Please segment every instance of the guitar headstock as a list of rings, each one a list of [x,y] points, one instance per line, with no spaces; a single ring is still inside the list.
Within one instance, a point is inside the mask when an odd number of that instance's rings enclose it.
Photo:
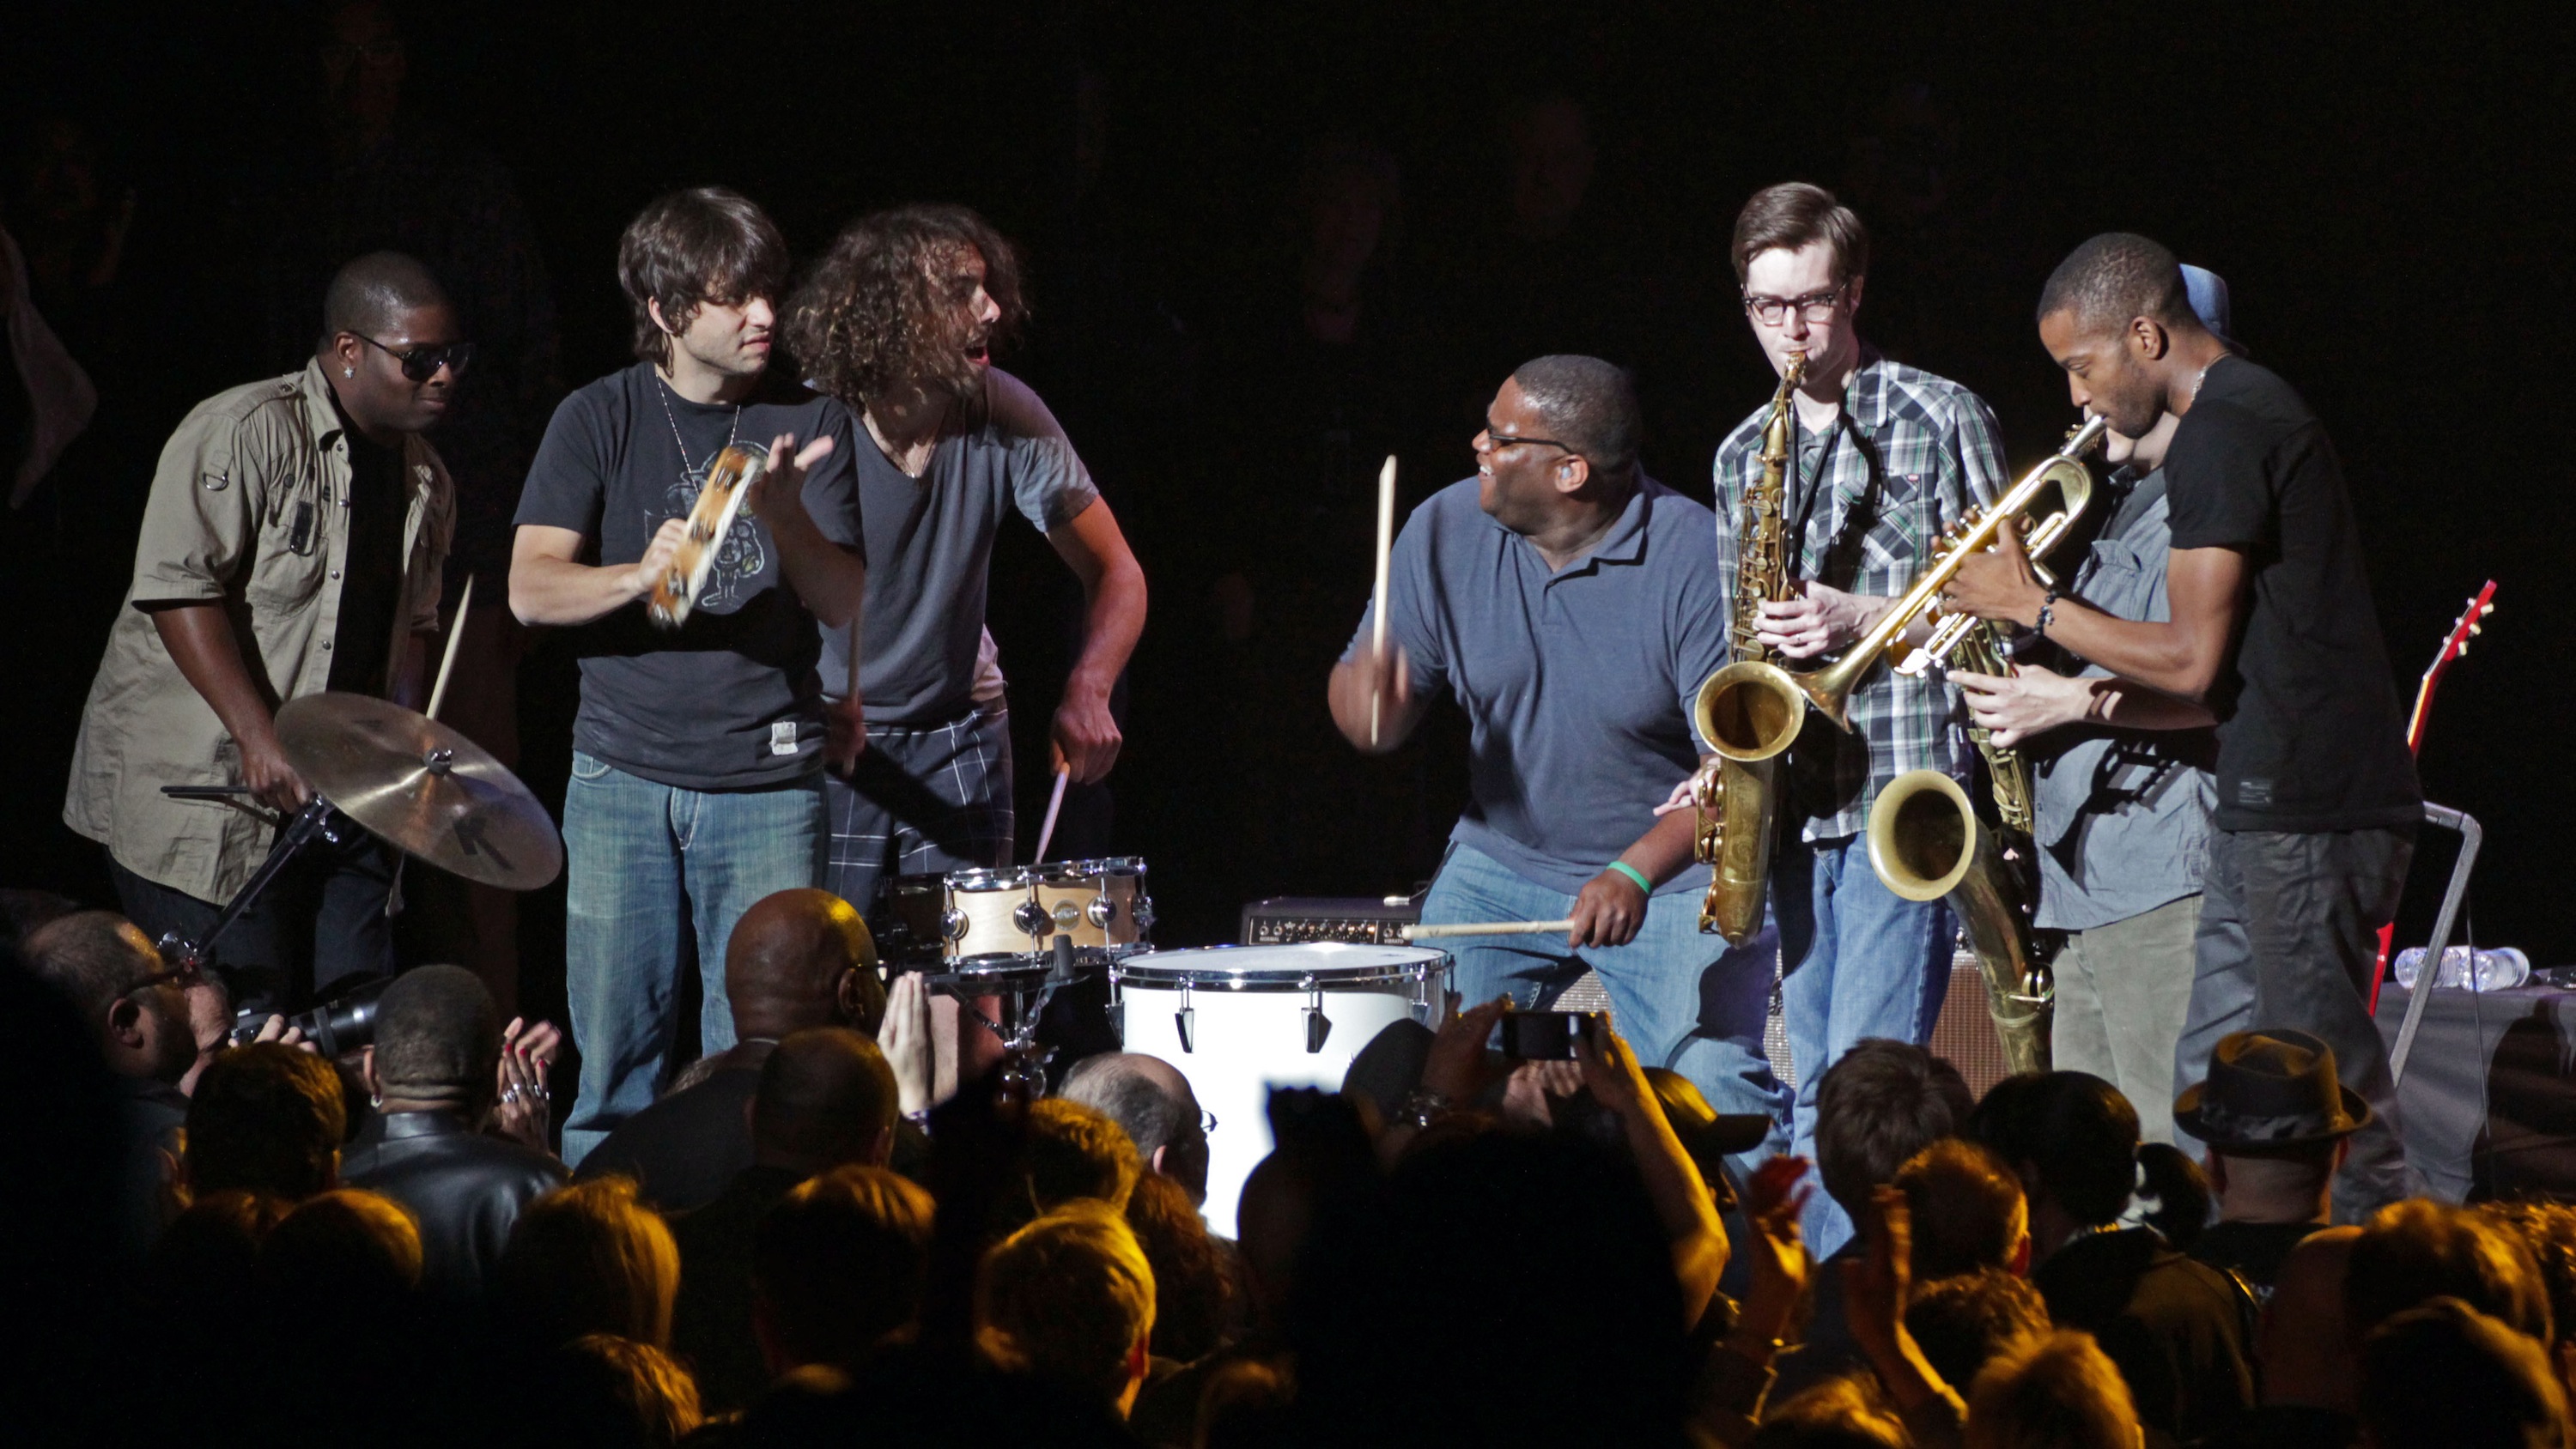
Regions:
[[[2454,660],[2464,655],[2471,639],[2482,631],[2484,620],[2494,612],[2493,598],[2498,585],[2489,579],[2477,595],[2468,600],[2463,613],[2457,618],[2425,676],[2428,682],[2433,681]]]

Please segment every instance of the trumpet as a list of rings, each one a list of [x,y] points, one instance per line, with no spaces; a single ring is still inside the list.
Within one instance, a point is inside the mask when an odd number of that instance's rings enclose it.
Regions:
[[[2048,542],[2057,542],[2091,493],[2091,478],[2081,459],[2107,432],[2107,421],[2095,415],[2073,432],[2059,452],[2015,484],[1990,510],[1971,511],[1930,566],[1859,642],[1832,665],[1814,671],[1791,672],[1774,665],[1739,663],[1722,668],[1703,688],[1699,703],[1703,711],[1710,709],[1710,693],[1732,671],[1746,672],[1735,682],[1769,692],[1790,689],[1848,734],[1850,692],[1906,630],[1937,608],[1943,591],[1970,558],[1995,547],[2006,521],[2027,516],[2052,490],[2066,503]]]
[[[2059,469],[2058,464],[2079,459],[2093,444],[2083,440],[2084,429],[2071,430],[2065,447],[2038,471],[2057,487],[2057,506],[2025,534],[2022,544],[2033,571],[2043,584],[2055,588],[2058,578],[2042,560],[2053,551],[2089,507],[2093,484],[2090,471],[2080,466]],[[1960,648],[1981,621],[1971,616],[1951,613],[1936,606],[1934,616],[1939,620],[1928,639],[1893,666],[1897,674],[1916,677]],[[2039,512],[2038,500],[2047,494],[2044,484],[2025,513]],[[1958,531],[1954,529],[1945,542],[1955,542]],[[2102,420],[2092,419],[2088,427]]]

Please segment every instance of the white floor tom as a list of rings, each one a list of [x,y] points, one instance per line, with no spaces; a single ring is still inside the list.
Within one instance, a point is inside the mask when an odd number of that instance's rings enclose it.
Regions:
[[[1111,962],[1111,1014],[1127,1049],[1168,1061],[1188,1080],[1203,1109],[1215,1116],[1205,1214],[1212,1232],[1235,1237],[1237,1203],[1248,1173],[1274,1148],[1265,1111],[1272,1086],[1314,1086],[1337,1091],[1355,1055],[1389,1025],[1407,1019],[1437,1027],[1451,963],[1447,953],[1429,948],[1338,943],[1305,943],[1152,951]]]

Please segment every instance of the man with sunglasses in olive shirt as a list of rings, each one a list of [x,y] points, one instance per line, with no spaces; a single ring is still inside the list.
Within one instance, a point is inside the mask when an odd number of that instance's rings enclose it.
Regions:
[[[68,825],[106,846],[124,913],[149,935],[199,939],[266,858],[280,825],[312,797],[277,739],[274,712],[288,700],[332,689],[416,702],[453,519],[451,482],[422,434],[444,416],[473,352],[440,285],[416,259],[379,251],[346,264],[325,298],[325,338],[303,371],[229,390],[193,409],[164,450],[151,487],[131,588],[86,705],[64,813]],[[239,999],[283,1006],[351,975],[390,973],[391,850],[363,834],[341,846],[314,844],[216,944],[211,955]],[[166,785],[243,787],[233,799],[171,800]]]

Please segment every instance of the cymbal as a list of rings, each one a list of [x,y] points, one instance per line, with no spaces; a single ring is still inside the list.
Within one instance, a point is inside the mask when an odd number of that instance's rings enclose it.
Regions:
[[[364,695],[328,692],[291,700],[278,710],[275,724],[288,761],[317,793],[370,832],[424,862],[475,882],[513,890],[534,890],[560,874],[564,859],[562,841],[546,809],[508,769],[457,731],[397,704]]]

